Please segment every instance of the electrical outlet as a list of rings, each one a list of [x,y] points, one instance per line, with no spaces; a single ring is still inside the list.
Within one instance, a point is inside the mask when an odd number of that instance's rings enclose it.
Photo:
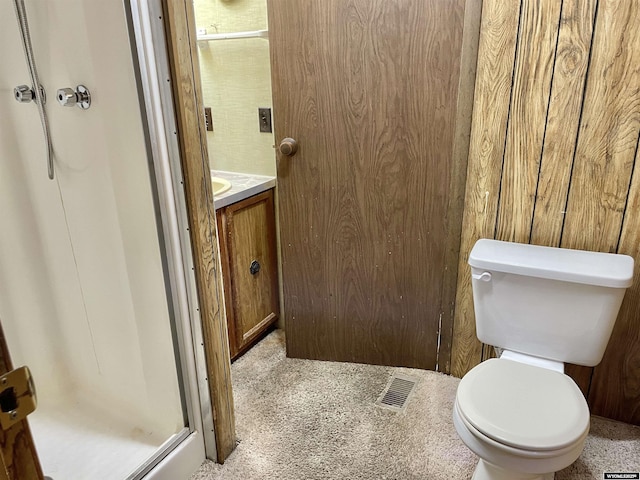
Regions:
[[[272,125],[271,108],[258,108],[259,118],[259,131],[263,132],[272,133]]]

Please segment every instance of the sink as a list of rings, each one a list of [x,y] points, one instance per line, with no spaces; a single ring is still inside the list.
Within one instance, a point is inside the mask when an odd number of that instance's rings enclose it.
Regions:
[[[217,177],[211,177],[212,183],[213,195],[216,196],[226,192],[231,188],[231,183],[223,178]]]

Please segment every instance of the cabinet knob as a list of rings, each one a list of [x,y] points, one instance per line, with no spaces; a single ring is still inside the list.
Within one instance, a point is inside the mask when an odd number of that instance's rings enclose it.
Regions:
[[[297,145],[297,140],[288,137],[283,139],[280,143],[279,148],[280,151],[283,155],[290,156],[294,155],[297,151],[298,146]]]
[[[250,272],[252,275],[256,275],[260,270],[261,266],[259,262],[257,260],[253,260],[255,261],[252,261],[249,268]]]

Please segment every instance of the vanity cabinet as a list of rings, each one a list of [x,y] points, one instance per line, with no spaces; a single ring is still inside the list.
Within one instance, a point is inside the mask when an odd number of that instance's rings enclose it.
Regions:
[[[278,281],[274,203],[273,188],[220,209],[216,212],[218,227],[230,351],[232,360],[244,351],[271,325],[277,320],[279,313]]]

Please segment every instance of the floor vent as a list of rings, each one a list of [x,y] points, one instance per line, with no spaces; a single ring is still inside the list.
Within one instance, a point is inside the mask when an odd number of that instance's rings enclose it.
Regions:
[[[393,375],[388,384],[378,399],[375,405],[398,412],[404,411],[408,403],[408,400],[416,384],[416,380],[408,376],[400,374]]]

